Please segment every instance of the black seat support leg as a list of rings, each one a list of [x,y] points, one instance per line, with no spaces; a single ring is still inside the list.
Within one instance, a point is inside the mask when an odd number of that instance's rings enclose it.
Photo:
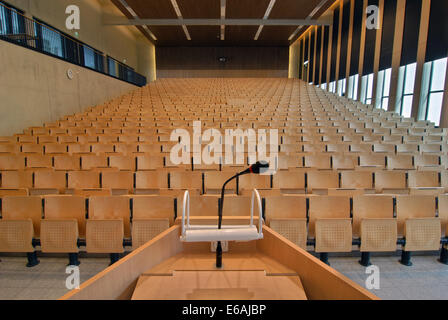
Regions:
[[[78,253],[69,253],[69,262],[68,266],[79,266],[80,264],[80,262],[78,258]]]
[[[110,256],[110,265],[114,264],[116,262],[120,259],[119,254],[120,253],[111,253]]]
[[[27,253],[28,264],[27,262],[26,266],[29,267],[33,267],[39,264],[40,262],[37,257],[37,253],[34,251],[35,252]]]
[[[409,251],[404,251],[403,249],[400,261],[400,263],[406,266],[412,266],[411,257],[411,252]]]
[[[320,260],[325,263],[325,264],[330,265],[329,261],[328,260],[328,253],[321,252],[320,255]]]
[[[370,252],[361,252],[361,260],[359,260],[359,264],[366,267],[371,265],[370,258]]]
[[[439,262],[444,264],[448,265],[448,249],[443,246],[442,247],[440,254]]]

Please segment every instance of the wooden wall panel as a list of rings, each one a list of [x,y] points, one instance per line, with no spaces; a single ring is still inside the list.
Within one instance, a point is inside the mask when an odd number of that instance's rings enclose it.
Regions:
[[[171,77],[175,76],[190,77],[197,77],[203,75],[211,77],[229,76],[233,75],[242,77],[247,76],[260,76],[287,77],[288,73],[289,51],[289,47],[158,47],[156,51],[157,71],[159,77]],[[218,60],[219,57],[226,57],[228,61],[223,63]]]

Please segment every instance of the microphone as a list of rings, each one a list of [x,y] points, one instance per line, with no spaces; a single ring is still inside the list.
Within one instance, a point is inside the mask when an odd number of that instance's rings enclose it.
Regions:
[[[254,164],[244,171],[240,173],[240,175],[248,173],[252,173],[259,174],[263,173],[267,171],[269,167],[269,163],[263,160],[262,161],[258,161]]]
[[[263,160],[262,161],[258,161],[245,170],[238,173],[233,176],[226,181],[223,185],[221,192],[220,204],[218,210],[218,229],[221,229],[222,221],[222,215],[224,200],[225,188],[228,183],[234,179],[242,175],[253,173],[255,174],[259,174],[263,173],[267,171],[269,167],[269,163]],[[222,265],[222,248],[221,243],[222,242],[218,241],[216,251],[216,267],[221,269]]]

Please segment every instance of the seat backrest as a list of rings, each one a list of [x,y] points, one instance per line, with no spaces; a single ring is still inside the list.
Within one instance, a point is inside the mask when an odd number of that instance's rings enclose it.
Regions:
[[[339,143],[334,143],[330,144],[327,144],[327,152],[336,152],[340,153],[349,152],[349,144]]]
[[[127,155],[112,155],[110,156],[109,157],[109,167],[112,167],[117,168],[120,170],[124,170],[135,171],[136,163],[135,157]]]
[[[132,197],[133,205],[133,219],[149,219],[164,218],[168,218],[171,226],[174,222],[174,198],[169,196],[149,195],[138,195]]]
[[[80,154],[86,153],[90,153],[90,149],[91,149],[89,144],[73,143],[68,145],[68,150],[70,154],[75,154],[82,153]]]
[[[421,154],[419,155],[414,155],[414,159],[415,167],[418,168],[418,167],[439,166],[439,164],[440,160],[439,155],[431,154]]]
[[[399,195],[396,199],[397,204],[396,211],[398,223],[398,232],[401,236],[403,233],[403,228],[405,220],[411,218],[431,218],[436,216],[436,205],[435,196],[427,195]]]
[[[251,196],[226,196],[224,202],[223,212],[223,216],[250,216],[251,200]],[[257,217],[258,215],[258,208],[256,203],[254,203],[254,216]]]
[[[125,237],[130,237],[130,198],[127,196],[94,196],[89,198],[89,208],[88,219],[123,219]]]
[[[375,177],[375,190],[392,189],[406,189],[406,176],[405,172],[393,171],[378,171],[374,173]]]
[[[159,169],[164,167],[164,160],[163,156],[162,156],[140,155],[142,156],[137,156],[137,170],[154,170]]]
[[[408,187],[411,188],[416,188],[435,187],[439,187],[439,181],[438,172],[434,171],[409,171],[408,174]]]
[[[358,160],[357,156],[346,154],[336,154],[332,155],[332,163],[333,169],[337,170],[341,169],[348,170],[354,169],[357,165]]]
[[[0,153],[12,154],[16,154],[20,152],[20,145],[11,143],[0,143]]]
[[[374,219],[393,218],[394,213],[393,202],[393,196],[389,195],[375,195],[367,195],[357,196],[353,197],[353,233],[356,237],[360,235],[360,227],[362,219]]]
[[[305,173],[303,172],[297,172],[291,171],[293,172],[285,171],[277,171],[273,176],[273,188],[280,189],[305,189]]]
[[[220,191],[222,187],[226,180],[233,176],[233,173],[229,172],[217,171],[207,171],[209,172],[204,172],[204,184],[205,190],[216,189]],[[236,179],[235,179],[231,181],[226,185],[226,190],[236,190]]]
[[[413,161],[413,156],[411,155],[396,155],[394,156],[387,156],[387,168],[390,169],[397,169],[401,170],[412,169],[414,168]]]
[[[369,154],[360,154],[359,161],[359,165],[362,166],[375,166],[380,168],[384,168],[385,166],[385,162],[386,156],[385,158],[384,154],[378,153],[373,153]]]
[[[33,184],[33,173],[30,171],[4,171],[2,172],[1,173],[1,188],[32,188]]]
[[[33,223],[34,231],[34,237],[39,239],[40,231],[40,222],[42,218],[42,198],[39,196],[5,196],[2,200],[2,219],[17,220],[31,219]]]
[[[270,189],[271,187],[271,176],[269,175],[251,174],[247,174],[238,177],[238,186],[240,190],[244,189],[248,189],[250,190],[255,188],[258,189]]]
[[[53,158],[53,168],[56,170],[80,170],[80,157],[78,156],[57,155],[56,155]]]
[[[83,170],[88,170],[98,168],[104,168],[108,167],[108,165],[107,156],[103,155],[84,155],[82,156],[81,157],[81,166]]]
[[[25,157],[22,155],[0,155],[0,170],[21,170],[25,169]]]
[[[307,171],[307,189],[311,191],[314,189],[320,189],[339,188],[339,174],[335,171]]]
[[[373,188],[373,176],[371,172],[367,171],[342,171],[341,174],[341,188],[367,189]]]
[[[329,154],[321,153],[320,154],[306,155],[304,158],[305,163],[305,167],[315,168],[320,169],[331,169],[331,157]]]
[[[66,173],[63,171],[40,170],[39,170],[34,173],[34,188],[39,189],[55,189],[62,190],[66,188]]]
[[[218,216],[218,202],[219,198],[218,196],[202,195],[190,195],[190,216],[211,216],[215,217]],[[183,208],[183,193],[178,199],[177,204],[178,202],[178,216],[181,217]],[[227,204],[227,199],[233,196],[229,196],[225,198],[225,207]]]
[[[168,188],[168,173],[163,171],[138,171],[135,173],[136,185],[136,189],[157,189],[164,188],[162,189]]]
[[[52,156],[48,155],[44,155],[32,154],[31,155],[27,155],[26,160],[27,164],[27,168],[52,168]]]
[[[76,219],[78,222],[78,231],[81,238],[85,236],[86,204],[85,197],[78,196],[56,195],[49,195],[44,197],[44,219],[54,219],[58,220],[71,219]]]
[[[99,172],[93,171],[70,171],[72,172],[68,172],[68,188],[78,189],[91,188],[100,188],[100,181]]]
[[[195,189],[202,190],[202,172],[190,172],[174,171],[170,173],[170,189]]]
[[[314,231],[315,221],[318,219],[341,218],[350,218],[350,197],[344,196],[313,196],[309,198],[309,234],[314,237]]]
[[[448,235],[446,233],[448,222],[448,194],[438,195],[438,212],[439,212],[438,216],[441,221],[442,229],[442,235],[444,236]]]
[[[134,173],[129,171],[101,171],[101,182],[102,188],[113,189],[121,189],[132,190],[134,186]]]
[[[266,198],[266,202],[265,215],[267,224],[269,225],[271,219],[299,218],[306,219],[307,214],[306,201],[306,197],[300,196],[271,196]]]

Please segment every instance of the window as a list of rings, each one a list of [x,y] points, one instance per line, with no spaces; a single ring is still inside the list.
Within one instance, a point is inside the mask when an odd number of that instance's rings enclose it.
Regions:
[[[329,87],[329,92],[335,93],[336,91],[336,82],[334,81],[332,82],[330,82]]]
[[[357,100],[358,88],[359,75],[358,74],[356,75],[350,76],[349,81],[348,94],[348,98],[355,100]]]
[[[321,89],[326,90],[327,86],[327,84],[326,83],[322,83],[321,85]]]
[[[25,19],[23,15],[23,11],[1,1],[0,2],[0,35],[22,42],[25,41]]]
[[[116,77],[117,76],[116,69],[116,65],[115,61],[111,57],[107,57],[108,65],[108,71],[109,75]]]
[[[362,87],[361,102],[365,104],[370,104],[372,103],[373,89],[373,78],[374,76],[372,72],[371,74],[363,76],[362,79]]]
[[[387,110],[389,101],[390,85],[391,77],[391,73],[392,69],[390,67],[389,69],[383,70],[378,73],[378,95],[377,107],[379,107],[385,110]]]
[[[346,90],[346,79],[344,78],[345,79],[338,80],[338,95],[341,96],[345,96]]]
[[[84,64],[85,66],[90,68],[95,69],[95,53],[93,49],[87,46],[84,46]]]
[[[412,63],[405,66],[400,67],[399,74],[399,78],[403,80],[400,81],[402,87],[401,94],[401,98],[399,106],[399,112],[401,116],[407,117],[411,117],[411,112],[413,100],[413,96],[415,80],[416,68],[416,63]]]
[[[37,44],[38,48],[39,48],[45,52],[58,56],[62,58],[64,57],[63,53],[63,49],[62,38],[61,34],[54,29],[50,27],[44,23],[36,19],[35,20],[34,25],[35,35],[37,40]]]
[[[425,119],[435,123],[436,126],[438,126],[440,122],[441,111],[444,91],[446,71],[447,65],[447,58],[444,58],[430,62],[429,61],[430,67],[429,84],[428,88],[429,88],[426,106],[425,105],[426,112]]]

